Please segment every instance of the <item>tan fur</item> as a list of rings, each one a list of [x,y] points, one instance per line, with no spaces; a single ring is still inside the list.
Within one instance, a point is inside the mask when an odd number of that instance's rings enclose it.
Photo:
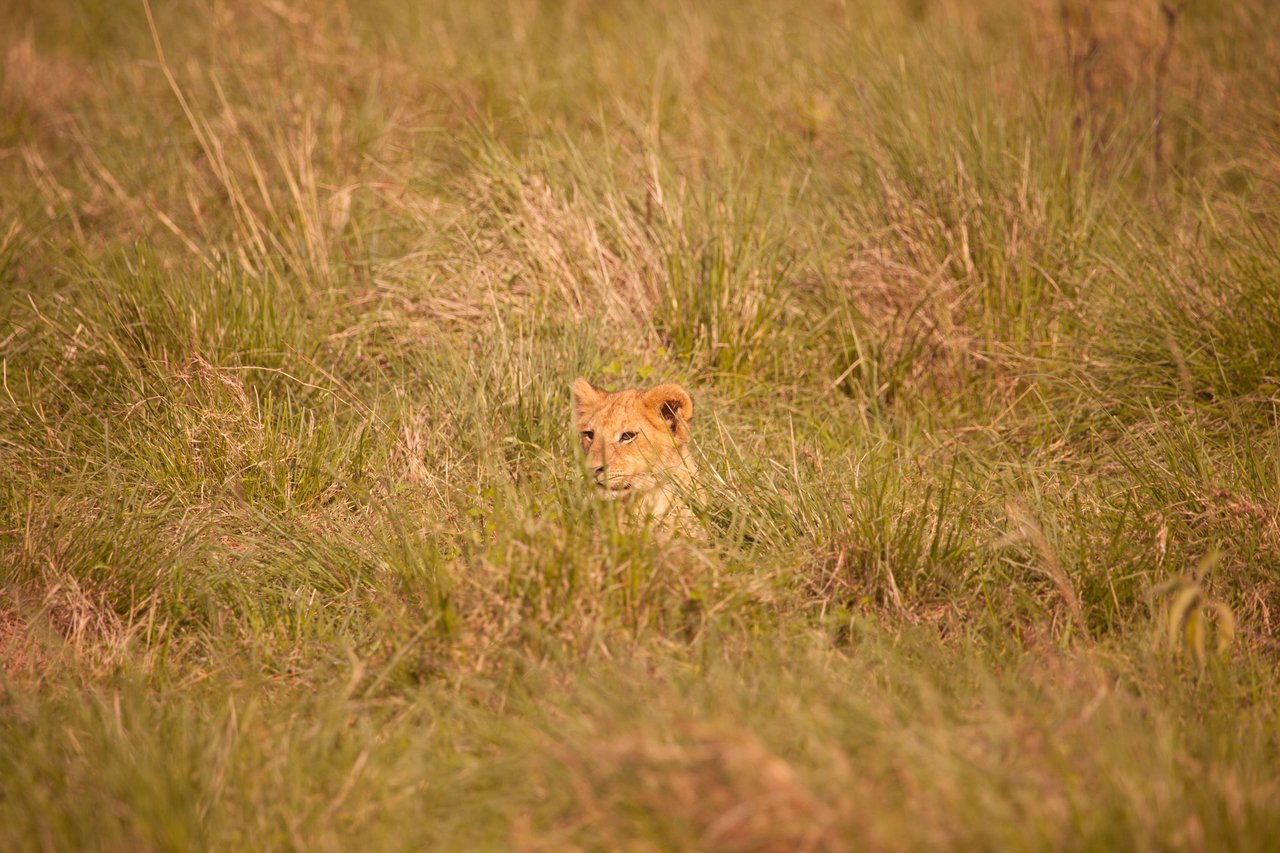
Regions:
[[[621,501],[636,510],[638,515],[667,530],[696,531],[694,516],[681,496],[689,493],[694,483],[695,468],[689,448],[689,426],[694,414],[692,398],[685,389],[675,383],[664,383],[647,390],[631,389],[611,393],[595,387],[582,377],[573,382],[575,428],[597,491],[604,499]]]

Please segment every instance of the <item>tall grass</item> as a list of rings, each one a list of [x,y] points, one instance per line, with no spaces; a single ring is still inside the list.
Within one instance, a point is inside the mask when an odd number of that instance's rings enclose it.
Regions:
[[[1112,847],[1266,849],[1279,830],[1277,624],[1280,614],[1280,252],[1277,248],[1277,25],[1263,3],[606,3],[125,4],[80,0],[62,4],[10,3],[0,14],[0,845],[7,848],[390,847],[837,849]],[[568,424],[569,382],[581,374],[611,388],[677,380],[693,391],[699,539],[634,528],[586,491]]]

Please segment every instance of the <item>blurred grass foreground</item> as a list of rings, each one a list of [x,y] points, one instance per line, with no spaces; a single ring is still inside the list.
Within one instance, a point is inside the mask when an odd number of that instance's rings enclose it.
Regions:
[[[474,2],[239,0],[7,0],[0,16],[0,849],[702,849],[706,850],[1275,849],[1280,827],[1280,17],[1266,0],[1045,0]],[[704,538],[667,538],[627,527],[586,491],[569,424],[569,382],[580,373],[610,388],[677,380],[694,392]]]

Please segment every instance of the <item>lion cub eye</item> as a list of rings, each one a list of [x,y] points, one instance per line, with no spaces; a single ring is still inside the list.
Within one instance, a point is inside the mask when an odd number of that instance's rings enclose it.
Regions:
[[[628,431],[621,434],[618,439],[619,443],[625,444],[631,442],[636,438],[637,434],[631,431]]]

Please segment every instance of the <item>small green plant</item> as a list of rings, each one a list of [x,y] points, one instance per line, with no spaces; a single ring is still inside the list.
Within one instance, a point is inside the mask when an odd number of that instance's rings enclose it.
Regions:
[[[1204,556],[1190,574],[1178,576],[1154,587],[1151,592],[1153,600],[1159,599],[1164,602],[1158,609],[1159,635],[1162,642],[1177,654],[1190,654],[1199,667],[1203,667],[1208,661],[1211,648],[1213,655],[1224,656],[1233,645],[1236,633],[1236,618],[1232,609],[1225,603],[1209,597],[1205,583],[1206,576],[1221,559],[1221,551],[1214,549]]]

